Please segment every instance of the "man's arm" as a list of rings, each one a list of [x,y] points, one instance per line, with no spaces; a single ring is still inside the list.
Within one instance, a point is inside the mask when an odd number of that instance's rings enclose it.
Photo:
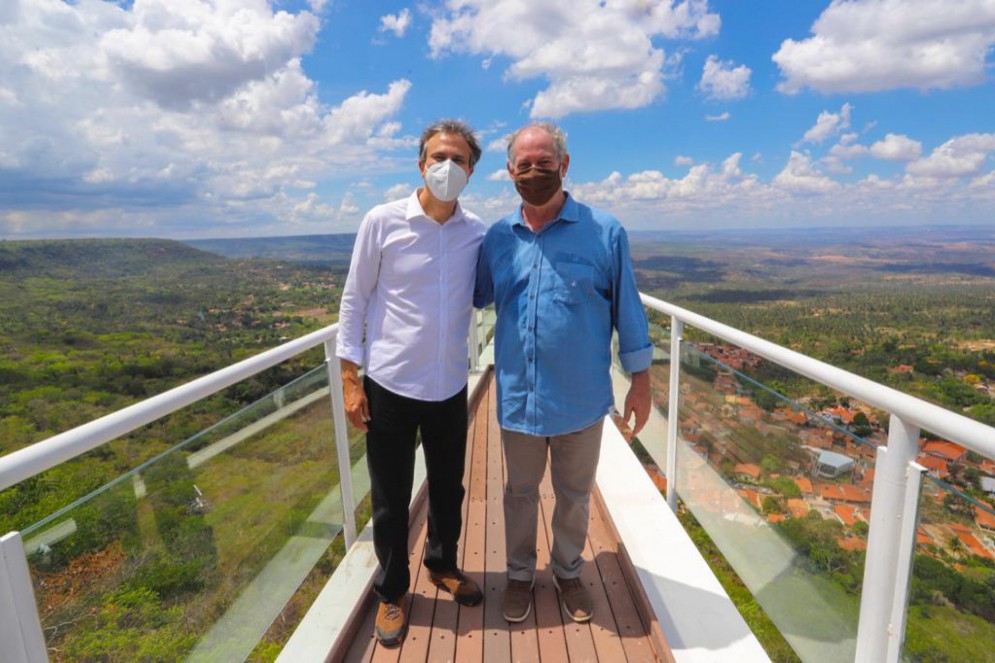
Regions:
[[[649,338],[646,314],[640,299],[633,269],[625,230],[620,225],[614,248],[615,274],[615,285],[613,293],[613,323],[618,332],[619,346],[619,357],[624,370],[630,374],[631,385],[626,397],[623,413],[624,421],[627,426],[631,415],[635,414],[635,422],[632,429],[634,435],[638,434],[648,420],[651,404],[649,367],[652,361],[653,348]]]
[[[493,280],[488,259],[487,238],[486,236],[480,248],[475,275],[475,283],[473,299],[473,304],[475,308],[482,309],[494,302]]]
[[[627,426],[631,416],[635,414],[635,420],[632,430],[633,435],[637,435],[648,420],[651,404],[650,382],[649,369],[631,373],[631,385],[625,399],[623,415],[623,421]]]
[[[354,247],[349,271],[340,301],[339,324],[336,346],[336,354],[340,360],[346,414],[353,425],[364,432],[368,430],[367,423],[370,419],[367,399],[358,373],[359,365],[363,362],[365,340],[364,331],[369,302],[379,277],[380,255],[379,244],[372,217],[368,214],[360,225]]]
[[[369,408],[364,388],[358,373],[359,367],[354,363],[346,359],[340,359],[340,364],[344,395],[345,411],[349,420],[355,427],[364,432],[368,431],[368,423],[370,419]]]

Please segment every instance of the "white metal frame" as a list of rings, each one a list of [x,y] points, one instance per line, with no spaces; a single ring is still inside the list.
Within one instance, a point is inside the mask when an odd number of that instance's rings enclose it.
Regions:
[[[888,447],[879,449],[872,499],[871,518],[861,600],[855,660],[859,663],[898,662],[904,637],[905,614],[915,542],[921,474],[914,462],[917,454],[919,430],[924,428],[990,458],[995,457],[995,429],[945,409],[655,298],[640,294],[646,308],[671,316],[670,408],[668,419],[667,482],[669,504],[675,509],[677,478],[676,450],[678,423],[680,352],[684,325],[690,325],[816,381],[890,413],[891,417]]]
[[[136,404],[0,458],[0,490],[3,490],[161,418],[315,347],[324,344],[331,396],[330,402],[335,432],[347,547],[356,539],[355,508],[341,378],[334,347],[338,325],[334,324]],[[0,540],[0,630],[5,656],[12,656],[15,663],[36,663],[49,660],[31,582],[31,577],[20,532],[10,532]]]

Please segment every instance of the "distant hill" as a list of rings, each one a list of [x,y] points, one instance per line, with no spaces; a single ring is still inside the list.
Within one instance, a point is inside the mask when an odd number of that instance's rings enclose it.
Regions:
[[[348,266],[356,234],[329,234],[327,235],[304,235],[300,236],[186,240],[186,244],[192,247],[230,258],[241,258],[260,257],[276,260],[339,267]]]
[[[147,274],[158,265],[169,265],[173,270],[181,266],[216,265],[225,262],[223,258],[176,241],[160,239],[74,239],[60,240],[0,241],[0,276],[26,275],[51,278],[108,277]]]

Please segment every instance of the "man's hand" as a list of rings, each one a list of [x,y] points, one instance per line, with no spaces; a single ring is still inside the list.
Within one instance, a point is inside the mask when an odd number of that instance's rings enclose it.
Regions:
[[[628,425],[631,416],[635,414],[635,422],[632,428],[633,435],[637,435],[644,426],[648,419],[651,405],[649,370],[646,370],[631,374],[631,385],[625,399],[623,418],[624,423]]]
[[[358,365],[341,358],[340,363],[343,386],[345,411],[349,420],[355,427],[364,432],[368,431],[368,423],[370,419],[369,407],[364,389],[358,374]]]

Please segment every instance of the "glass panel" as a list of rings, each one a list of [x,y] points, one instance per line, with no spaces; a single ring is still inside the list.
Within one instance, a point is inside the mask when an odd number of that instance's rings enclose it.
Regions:
[[[984,489],[989,483],[979,467],[995,468],[994,464],[949,443],[934,441],[925,441],[918,460],[931,471],[924,484],[920,501],[920,520],[909,600],[903,659],[907,661],[995,661],[995,497]]]
[[[677,490],[682,500],[801,659],[805,661],[853,661],[873,474],[874,448],[885,441],[885,433],[875,425],[875,413],[739,348],[722,344],[687,341],[682,345]],[[803,402],[788,399],[783,392],[807,395]]]
[[[325,365],[122,476],[54,516],[23,530],[39,609],[52,660],[95,661],[178,660],[244,661],[282,613],[281,625],[266,637],[281,640],[268,646],[280,648],[317,592],[312,586],[302,599],[297,590],[307,578],[311,584],[316,566],[326,578],[331,570],[330,545],[341,529],[342,511]]]

